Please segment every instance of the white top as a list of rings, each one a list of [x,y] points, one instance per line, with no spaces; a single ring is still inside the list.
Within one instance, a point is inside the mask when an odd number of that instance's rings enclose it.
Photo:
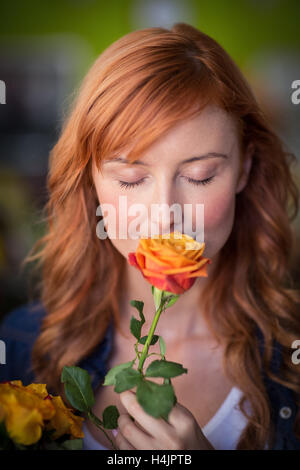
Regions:
[[[229,393],[220,407],[211,419],[202,429],[203,433],[216,450],[235,450],[241,433],[247,423],[247,420],[237,406],[242,395],[242,391],[238,388],[234,386]],[[83,450],[108,450],[108,448],[99,443],[91,434],[84,421],[83,428],[84,433],[83,444]],[[249,413],[249,405],[247,400],[246,409],[247,413]]]

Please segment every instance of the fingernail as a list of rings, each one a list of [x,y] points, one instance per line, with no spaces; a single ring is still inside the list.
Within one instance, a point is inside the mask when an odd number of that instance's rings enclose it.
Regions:
[[[117,429],[113,429],[112,432],[114,436],[115,438],[118,433],[118,430]]]

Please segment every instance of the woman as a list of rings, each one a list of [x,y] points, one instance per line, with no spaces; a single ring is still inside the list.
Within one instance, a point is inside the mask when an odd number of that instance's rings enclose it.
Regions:
[[[95,62],[84,80],[74,107],[50,156],[48,218],[48,230],[25,262],[37,260],[42,272],[40,299],[31,315],[26,307],[8,315],[0,332],[9,344],[8,350],[15,359],[5,379],[20,378],[20,358],[33,371],[23,379],[44,382],[57,393],[63,393],[60,375],[64,365],[77,364],[91,372],[96,395],[95,413],[99,416],[107,405],[116,404],[121,413],[116,443],[120,449],[269,449],[300,448],[299,410],[300,382],[299,368],[291,360],[291,343],[300,337],[299,290],[293,289],[290,271],[293,235],[290,223],[298,211],[298,191],[290,172],[291,155],[287,153],[267,122],[242,74],[229,56],[216,41],[189,25],[180,22],[169,29],[152,28],[131,32],[108,47]],[[126,197],[128,207],[137,202],[148,208],[154,204],[192,204],[194,221],[196,204],[204,204],[205,257],[211,258],[207,278],[199,278],[160,320],[156,332],[165,338],[168,359],[188,366],[188,373],[173,380],[177,401],[167,423],[145,415],[132,392],[116,393],[109,387],[99,387],[107,370],[115,365],[132,359],[133,341],[129,329],[131,299],[143,300],[146,320],[143,330],[147,333],[154,313],[150,286],[136,269],[127,262],[128,253],[136,250],[138,240],[112,236],[119,226],[133,219],[118,207],[121,195]],[[99,204],[111,203],[116,211],[116,223],[106,223],[108,238],[98,239],[96,210]],[[16,354],[14,347],[21,323],[33,336]],[[87,423],[85,432],[105,448],[111,448],[104,435]],[[164,219],[155,226],[162,233],[173,230],[174,220],[168,224]]]

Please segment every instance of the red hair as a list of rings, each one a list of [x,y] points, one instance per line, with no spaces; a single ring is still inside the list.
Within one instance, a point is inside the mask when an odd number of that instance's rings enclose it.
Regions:
[[[291,223],[298,211],[299,192],[289,169],[296,157],[287,152],[267,121],[242,73],[226,51],[212,38],[187,24],[179,23],[168,29],[156,27],[131,32],[110,45],[97,59],[88,72],[61,132],[59,140],[51,151],[48,181],[49,199],[46,206],[47,232],[35,245],[24,262],[38,260],[36,268],[41,270],[40,297],[46,312],[41,331],[33,349],[32,361],[36,377],[62,394],[60,376],[63,366],[76,364],[94,350],[103,338],[111,316],[119,329],[119,300],[125,280],[123,274],[126,261],[109,240],[98,240],[96,233],[96,209],[99,204],[93,183],[91,169],[93,160],[99,169],[102,161],[130,148],[128,159],[136,158],[176,123],[197,114],[209,103],[214,103],[228,112],[238,123],[242,160],[249,142],[254,146],[253,161],[247,186],[236,197],[236,213],[232,233],[220,253],[218,263],[201,300],[207,321],[214,335],[225,346],[224,365],[227,375],[245,394],[240,404],[249,421],[240,438],[237,449],[263,449],[268,439],[272,439],[274,430],[268,398],[261,374],[261,366],[270,378],[290,388],[298,401],[300,394],[300,375],[291,361],[291,342],[300,337],[299,292],[293,285],[291,274],[294,240]],[[274,376],[269,368],[275,338],[283,347],[283,359],[280,376]],[[262,362],[255,331],[257,326],[261,329],[266,343]],[[250,401],[253,412],[250,417],[243,409],[245,398]]]

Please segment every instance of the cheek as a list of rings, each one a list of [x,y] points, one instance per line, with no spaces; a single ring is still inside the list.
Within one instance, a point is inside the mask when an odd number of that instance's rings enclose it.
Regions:
[[[212,228],[211,229],[219,227],[221,225],[225,224],[229,217],[232,213],[234,209],[234,198],[230,195],[223,195],[220,197],[216,197],[212,200],[211,200],[204,204],[204,213],[205,223],[208,229]]]
[[[206,253],[211,252],[210,256],[215,255],[225,244],[232,230],[234,220],[235,208],[235,194],[227,191],[216,194],[211,198],[204,202],[204,240],[206,244]]]
[[[128,227],[130,223],[136,217],[127,215],[125,211],[122,210],[122,205],[119,201],[121,194],[112,190],[111,186],[107,188],[105,184],[102,184],[101,189],[97,188],[97,192],[99,203],[104,209],[104,204],[108,204],[115,208],[115,217],[113,210],[107,218],[108,212],[104,210],[105,219],[104,223],[107,234],[115,248],[126,258],[127,258],[129,252],[134,252],[138,245],[139,240],[130,239],[127,233],[124,238],[119,237],[119,234],[124,232],[124,228]],[[131,198],[127,196],[127,205],[129,208],[132,203]]]

